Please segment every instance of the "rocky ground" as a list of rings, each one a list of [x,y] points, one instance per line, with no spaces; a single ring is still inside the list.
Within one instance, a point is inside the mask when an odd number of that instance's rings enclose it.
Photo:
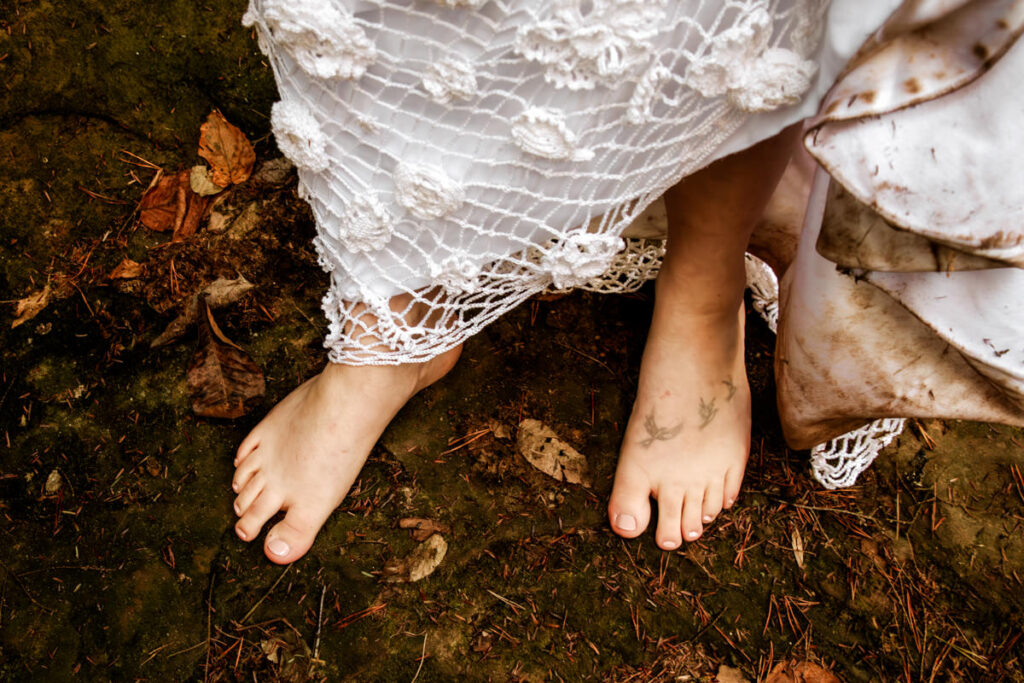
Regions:
[[[326,526],[308,556],[287,569],[272,565],[232,533],[231,457],[238,442],[270,406],[324,362],[319,297],[326,283],[310,248],[313,222],[268,134],[267,113],[276,97],[271,75],[240,19],[245,1],[140,3],[8,0],[0,11],[0,355],[0,676],[6,680],[507,680],[765,680],[831,680],[825,670],[844,681],[1023,681],[1024,435],[1019,429],[969,423],[915,422],[854,488],[827,492],[809,477],[807,453],[789,451],[780,436],[771,375],[772,335],[754,315],[749,319],[748,360],[755,393],[753,451],[742,501],[697,543],[670,554],[656,549],[650,536],[626,543],[609,531],[604,512],[651,307],[650,290],[627,296],[574,295],[530,302],[471,340],[456,371],[412,401],[385,434],[352,493]],[[181,239],[141,226],[137,206],[159,168],[167,175],[198,164],[199,127],[216,108],[255,144],[256,174],[218,196],[220,222]],[[213,282],[247,280],[212,310],[221,336],[241,346],[266,389],[235,419],[197,416],[188,377],[195,360],[224,347],[201,316],[178,337],[153,349],[152,342]],[[538,420],[585,459],[584,483],[557,481],[537,469],[516,451],[524,420]]]

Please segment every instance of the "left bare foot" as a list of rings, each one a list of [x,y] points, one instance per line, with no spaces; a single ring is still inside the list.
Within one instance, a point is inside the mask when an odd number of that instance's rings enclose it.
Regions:
[[[658,500],[659,519],[655,536],[659,546],[667,551],[680,547],[682,540],[695,541],[723,508],[730,508],[738,495],[749,451],[750,429],[750,394],[744,366],[742,305],[738,315],[695,314],[673,310],[670,294],[657,305],[643,358],[638,393],[625,435],[608,510],[613,529],[623,537],[633,538],[644,532],[651,518],[650,496]]]

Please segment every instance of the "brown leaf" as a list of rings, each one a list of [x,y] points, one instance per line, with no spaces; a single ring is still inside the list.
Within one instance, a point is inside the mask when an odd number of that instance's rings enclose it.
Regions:
[[[421,518],[404,518],[399,520],[399,527],[403,529],[410,529],[414,540],[421,542],[425,540],[435,533],[449,533],[449,528],[445,525],[433,520]]]
[[[204,297],[210,308],[217,309],[230,305],[237,301],[255,286],[241,275],[237,279],[231,280],[220,278],[192,296],[186,306],[185,311],[172,321],[162,333],[151,342],[150,348],[157,348],[168,344],[182,337],[190,326],[198,321],[200,317],[200,299]]]
[[[557,480],[591,487],[591,483],[588,464],[584,456],[563,440],[551,429],[536,419],[525,419],[518,425],[517,451],[534,467]]]
[[[179,210],[178,201],[179,188],[181,184],[179,174],[164,175],[161,170],[161,176],[158,181],[147,190],[140,202],[140,221],[149,229],[160,232],[172,231],[175,227]]]
[[[182,241],[194,235],[198,230],[201,221],[205,218],[212,203],[212,197],[206,197],[196,194],[192,189],[187,179],[182,181],[182,193],[185,197],[185,209],[181,222],[176,226],[172,237],[172,241]]]
[[[14,328],[33,318],[47,306],[50,300],[51,291],[49,285],[45,285],[44,289],[20,300],[16,304],[16,308],[15,312],[16,318],[12,323],[11,327]]]
[[[418,546],[406,557],[388,562],[383,569],[384,580],[392,583],[401,582],[415,582],[427,577],[437,568],[446,555],[448,547],[447,543],[440,534],[433,534],[425,542]]]
[[[803,662],[781,662],[774,667],[764,683],[842,683],[836,676],[814,663],[805,661]]]
[[[217,185],[223,187],[244,182],[251,174],[256,158],[254,149],[242,131],[228,122],[220,112],[215,109],[201,127],[199,155],[209,162],[213,173],[213,182]]]
[[[111,272],[108,277],[111,279],[133,279],[139,277],[144,271],[143,265],[128,258],[124,258]]]
[[[265,380],[262,372],[245,352],[221,341],[212,329],[215,323],[204,299],[200,305],[205,314],[200,319],[200,347],[188,372],[188,387],[193,411],[199,416],[225,418],[235,418],[243,416],[252,402],[265,394]]]

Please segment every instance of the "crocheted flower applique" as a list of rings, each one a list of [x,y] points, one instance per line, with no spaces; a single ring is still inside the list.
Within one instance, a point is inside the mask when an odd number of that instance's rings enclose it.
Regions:
[[[377,58],[376,49],[349,11],[328,0],[265,0],[261,19],[274,38],[308,74],[320,78],[359,79]],[[252,2],[241,20],[244,26],[256,24],[260,17]],[[266,53],[264,42],[261,36],[260,47]]]
[[[465,59],[459,56],[452,55],[429,65],[422,78],[422,85],[435,101],[441,104],[447,104],[454,99],[468,100],[477,94],[477,84],[475,70],[472,64]]]
[[[558,289],[568,289],[582,285],[604,273],[611,264],[615,256],[624,246],[624,242],[619,236],[585,232],[578,232],[570,235],[549,250],[541,260],[541,268],[552,276],[554,287]]]
[[[764,3],[758,3],[733,26],[716,36],[711,43],[710,54],[693,61],[686,72],[685,83],[705,97],[726,96],[727,101],[738,109],[749,112],[762,112],[797,103],[810,86],[817,68],[814,62],[805,59],[792,50],[781,48],[767,48],[771,35],[772,19]]]
[[[592,89],[598,85],[614,87],[626,80],[636,68],[649,63],[652,50],[651,39],[658,33],[665,16],[664,6],[667,0],[553,0],[549,17],[521,27],[517,32],[516,49],[521,55],[544,66],[545,79],[559,88]]]
[[[644,73],[637,83],[628,105],[626,115],[628,121],[633,124],[640,125],[650,120],[652,107],[656,96],[663,83],[671,77],[671,71],[656,59]]]
[[[441,218],[457,210],[464,202],[464,189],[441,169],[401,162],[394,172],[394,179],[397,202],[417,217],[427,220]]]
[[[577,136],[567,126],[564,114],[556,110],[543,108],[531,108],[513,119],[511,133],[513,139],[522,150],[533,155],[554,160],[588,161],[594,157],[594,152],[589,149],[577,149]]]
[[[327,139],[315,117],[303,104],[297,101],[278,101],[271,108],[271,127],[280,151],[298,167],[314,172],[321,172],[328,168],[330,161],[325,151]]]
[[[339,240],[350,252],[369,252],[381,249],[391,240],[393,233],[393,220],[389,213],[379,200],[374,196],[365,197],[357,196],[346,206],[345,215],[341,218]]]
[[[430,273],[434,282],[442,287],[450,294],[473,294],[480,290],[479,277],[482,271],[481,267],[461,254],[454,254],[445,258],[440,264],[432,263],[430,269]]]

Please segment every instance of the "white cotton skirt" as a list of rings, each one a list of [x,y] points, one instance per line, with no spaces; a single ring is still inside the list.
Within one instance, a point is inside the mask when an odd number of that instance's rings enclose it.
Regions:
[[[298,166],[300,195],[310,204],[317,224],[316,250],[332,281],[323,306],[331,326],[326,342],[332,362],[382,364],[423,361],[457,345],[518,303],[543,289],[577,287],[604,275],[624,246],[622,234],[634,219],[670,186],[718,158],[745,148],[812,114],[848,60],[898,6],[898,0],[486,0],[251,0],[242,22],[254,28],[273,69],[281,99],[272,107],[272,128],[281,151]]]

